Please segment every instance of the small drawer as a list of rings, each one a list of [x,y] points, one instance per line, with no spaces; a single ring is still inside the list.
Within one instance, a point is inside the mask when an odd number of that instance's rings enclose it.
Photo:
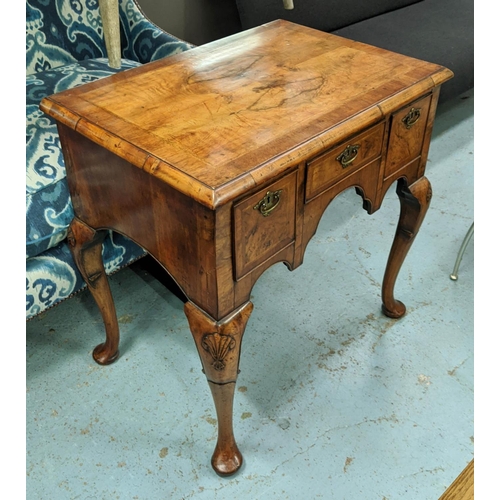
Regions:
[[[391,125],[386,164],[384,174],[384,178],[388,178],[389,176],[420,156],[423,144],[431,99],[430,95],[408,106],[396,113],[391,118]]]
[[[237,280],[290,244],[295,240],[296,196],[297,172],[295,171],[269,186],[234,205],[234,244],[235,276]]]
[[[306,202],[321,193],[346,176],[370,162],[381,154],[384,131],[384,123],[375,126],[308,162],[307,167],[307,174],[305,192]]]

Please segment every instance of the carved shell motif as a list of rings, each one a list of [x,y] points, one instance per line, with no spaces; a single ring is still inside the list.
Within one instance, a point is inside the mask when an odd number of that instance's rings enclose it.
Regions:
[[[236,344],[235,338],[229,335],[213,333],[203,335],[201,343],[202,347],[211,355],[214,361],[212,365],[216,371],[221,371],[225,369],[225,359],[228,353],[233,350]]]

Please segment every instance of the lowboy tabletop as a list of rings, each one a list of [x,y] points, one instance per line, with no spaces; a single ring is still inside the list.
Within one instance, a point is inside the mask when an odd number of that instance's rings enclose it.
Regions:
[[[324,149],[325,145],[376,122],[405,99],[409,101],[449,79],[452,72],[442,67],[284,21],[276,21],[163,60],[156,61],[59,94],[43,102],[43,109],[80,133],[108,148],[120,156],[209,207],[214,208],[265,182]]]
[[[72,254],[102,314],[107,339],[93,350],[94,360],[104,365],[118,358],[119,330],[115,309],[101,256],[102,242],[110,230],[120,232],[143,247],[169,272],[186,296],[185,312],[213,396],[218,420],[218,438],[211,464],[219,475],[235,474],[243,460],[233,435],[232,410],[243,333],[253,307],[249,297],[254,283],[269,266],[282,261],[292,270],[299,266],[326,207],[341,191],[354,186],[369,214],[378,209],[389,187],[395,182],[402,207],[382,286],[382,310],[389,317],[400,318],[407,308],[393,296],[396,278],[430,204],[432,189],[424,174],[440,87],[453,74],[446,68],[283,21],[276,21],[204,46],[47,97],[40,108],[57,120],[75,216],[67,236]]]

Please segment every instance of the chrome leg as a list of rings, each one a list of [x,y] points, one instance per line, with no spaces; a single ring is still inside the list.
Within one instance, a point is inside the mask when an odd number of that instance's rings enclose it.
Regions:
[[[474,232],[474,221],[468,231],[465,237],[459,250],[453,271],[449,278],[455,281],[458,279],[458,271],[463,255],[468,244]]]

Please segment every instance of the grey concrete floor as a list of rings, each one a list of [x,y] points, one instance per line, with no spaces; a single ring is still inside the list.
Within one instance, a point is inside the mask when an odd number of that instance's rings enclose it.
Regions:
[[[307,251],[303,265],[292,273],[279,263],[264,273],[253,289],[252,298],[255,307],[244,336],[234,411],[235,435],[246,462],[237,475],[220,479],[211,469],[210,458],[216,439],[216,419],[211,397],[183,311],[183,302],[139,265],[122,270],[110,279],[121,327],[121,358],[105,368],[92,362],[91,351],[103,338],[103,326],[97,309],[87,290],[27,323],[26,470],[27,499],[50,499],[289,499],[436,500],[473,457],[474,441],[473,411],[474,239],[470,242],[461,264],[458,282],[449,278],[462,239],[473,220],[473,92],[439,108],[426,174],[433,186],[434,200],[399,276],[395,293],[408,307],[407,315],[399,321],[387,319],[380,311],[380,287],[399,212],[399,203],[393,186],[379,211],[368,217],[353,189],[344,192],[331,202]]]

